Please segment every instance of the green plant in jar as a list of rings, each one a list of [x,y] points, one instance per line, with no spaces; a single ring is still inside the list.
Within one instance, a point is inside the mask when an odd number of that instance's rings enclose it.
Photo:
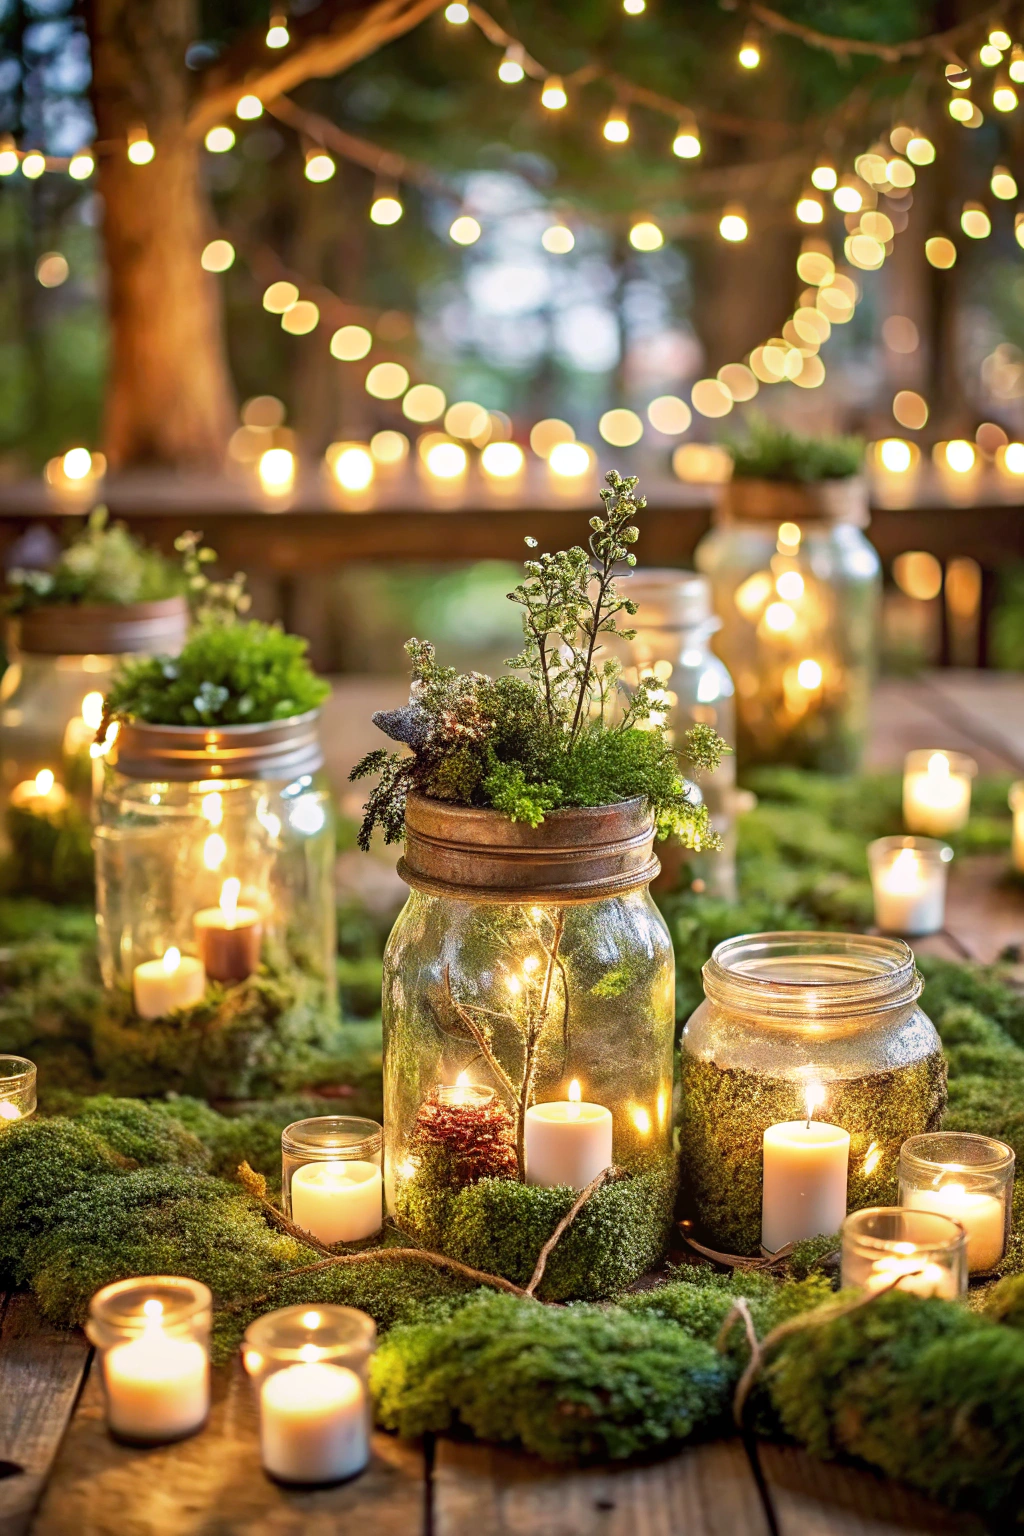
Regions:
[[[638,1274],[659,1256],[670,1218],[675,1179],[672,1133],[674,971],[671,941],[646,888],[660,866],[652,851],[655,835],[679,834],[690,846],[715,847],[706,809],[681,775],[675,746],[651,720],[651,685],[642,682],[620,701],[620,664],[603,647],[635,607],[615,586],[618,571],[635,563],[636,480],[610,474],[604,513],[592,519],[589,546],[531,558],[510,599],[521,608],[525,644],[501,679],[439,667],[430,645],[410,640],[414,684],[408,706],[373,719],[411,751],[369,753],[352,777],[378,774],[360,836],[364,847],[378,826],[389,841],[406,838],[400,871],[413,890],[388,942],[384,973],[385,1181],[390,1210],[407,1232],[470,1263],[499,1262],[525,1280],[551,1227],[551,1191],[566,1196],[600,1182],[578,1222],[593,1221],[593,1263],[580,1263],[571,1294],[602,1294],[609,1210],[629,1252],[628,1274]],[[687,733],[686,753],[703,771],[715,768],[723,744],[706,725]],[[495,1226],[507,1236],[495,1256]]]

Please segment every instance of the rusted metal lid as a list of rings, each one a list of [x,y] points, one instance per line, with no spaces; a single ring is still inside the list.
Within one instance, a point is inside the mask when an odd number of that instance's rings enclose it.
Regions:
[[[184,596],[178,595],[166,599],[130,604],[41,605],[18,616],[12,621],[11,640],[14,648],[24,653],[54,655],[178,654],[184,644],[189,624],[188,606]]]
[[[791,522],[823,521],[867,527],[870,518],[867,483],[860,475],[847,478],[804,482],[735,477],[721,487],[716,509],[716,519],[721,522],[740,521],[758,521]]]
[[[278,721],[226,726],[172,726],[135,722],[122,724],[107,759],[117,772],[134,779],[176,782],[247,778],[289,782],[322,767],[323,753],[318,731],[319,709]]]
[[[654,824],[649,805],[640,797],[610,805],[549,812],[538,828],[510,820],[496,811],[455,805],[411,792],[406,807],[406,853],[397,866],[399,874],[413,889],[466,901],[505,903],[539,901],[571,904],[621,894],[644,886],[658,874],[661,865],[653,852]]]

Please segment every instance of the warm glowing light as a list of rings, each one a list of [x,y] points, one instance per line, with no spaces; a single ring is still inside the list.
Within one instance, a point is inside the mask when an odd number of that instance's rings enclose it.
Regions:
[[[47,796],[53,788],[55,783],[55,773],[50,769],[46,768],[39,771],[35,777],[34,784],[35,795]]]
[[[541,237],[541,242],[544,249],[551,254],[563,255],[569,253],[574,248],[575,240],[572,230],[561,224],[556,224],[545,229]]]
[[[823,679],[823,670],[820,664],[816,660],[809,658],[801,661],[797,669],[797,678],[801,687],[808,691],[814,691],[820,687]]]
[[[636,1106],[631,1111],[631,1117],[638,1132],[642,1135],[648,1135],[651,1130],[652,1122],[650,1114],[648,1110],[642,1107]]]
[[[647,408],[648,420],[655,430],[666,435],[677,435],[686,431],[692,423],[692,413],[685,401],[675,395],[665,395],[656,398],[650,402]]]
[[[267,48],[280,49],[289,45],[290,35],[286,17],[281,14],[274,14],[271,18],[265,40]]]
[[[12,174],[18,169],[19,161],[18,154],[13,140],[9,135],[5,135],[0,138],[0,176],[8,176]]]
[[[207,131],[204,141],[206,149],[212,153],[225,153],[234,147],[236,140],[235,132],[228,125],[216,125]]]
[[[1004,52],[1011,47],[1011,37],[1003,28],[997,27],[990,30],[988,37],[988,42],[997,49]]]
[[[68,173],[71,178],[77,181],[88,179],[92,175],[95,168],[95,163],[93,155],[86,151],[80,151],[71,157],[68,167]]]
[[[868,235],[862,233],[848,236],[844,242],[844,252],[851,265],[863,270],[876,270],[883,265],[885,258],[885,249],[881,243]]]
[[[342,488],[351,491],[360,491],[366,489],[373,480],[375,472],[374,460],[371,452],[360,446],[354,445],[345,448],[334,458],[331,466],[333,475]]]
[[[1016,442],[1009,442],[1000,454],[1000,466],[1012,475],[1024,475],[1024,443]]]
[[[516,476],[523,468],[526,457],[518,444],[507,441],[491,442],[484,448],[481,457],[481,466],[485,473],[495,478],[506,479]],[[524,962],[524,968],[530,968],[527,962]]]
[[[324,149],[311,149],[306,153],[304,172],[306,179],[314,183],[322,183],[328,181],[336,174],[336,163],[332,156]]]
[[[931,140],[924,135],[919,134],[911,138],[906,145],[905,153],[907,157],[914,165],[921,166],[933,163],[936,157],[935,147]]]
[[[445,413],[446,399],[444,392],[439,387],[428,384],[419,384],[412,387],[405,396],[402,403],[402,411],[406,418],[417,423],[423,423],[436,420]]]
[[[210,825],[215,827],[220,825],[223,819],[223,798],[219,792],[213,791],[204,795],[201,802],[201,813],[203,817]]]
[[[498,75],[500,82],[508,84],[517,84],[523,80],[525,73],[523,65],[523,51],[521,46],[513,43],[507,47],[498,69]]]
[[[444,422],[445,431],[451,436],[470,440],[474,440],[490,430],[490,421],[489,414],[484,407],[473,401],[459,401],[451,405],[445,413]]]
[[[528,955],[523,962],[523,970],[529,973],[537,971],[540,966],[540,961],[538,957],[534,955]]]
[[[974,202],[967,202],[963,206],[960,222],[964,233],[973,239],[982,239],[988,237],[991,232],[991,219],[982,204]]]
[[[165,974],[172,975],[179,969],[181,960],[180,950],[172,946],[167,949],[162,958],[162,964]],[[157,1301],[156,1305],[159,1309],[162,1305]],[[147,1307],[152,1305],[148,1302]],[[151,1311],[149,1315],[155,1314]]]
[[[959,90],[964,90],[969,88],[971,84],[971,77],[969,71],[961,64],[951,62],[946,65],[944,72],[947,83],[953,88]]]
[[[474,244],[480,239],[482,231],[480,224],[475,218],[469,215],[460,215],[452,223],[449,229],[450,238],[456,243],[463,246],[468,246]]]
[[[900,425],[911,430],[920,430],[928,423],[929,411],[927,403],[921,395],[912,390],[900,390],[894,397],[892,408],[893,416]]]
[[[518,996],[522,989],[522,985],[518,977],[510,974],[506,979],[507,990],[514,996]]]
[[[88,449],[81,447],[75,447],[65,453],[62,460],[62,468],[65,478],[72,480],[81,480],[86,478],[91,472],[93,465],[92,456]]]
[[[810,1081],[805,1088],[805,1100],[806,1114],[808,1121],[813,1118],[815,1112],[826,1103],[826,1093],[822,1084]]]
[[[641,220],[634,224],[629,231],[629,240],[634,249],[644,252],[648,252],[660,249],[664,244],[664,236],[659,226],[651,220]]]
[[[745,215],[737,209],[724,211],[719,223],[719,232],[723,239],[732,243],[738,243],[743,241],[748,237],[749,229]]]
[[[564,443],[574,443],[576,434],[570,424],[558,418],[545,418],[535,424],[531,430],[529,439],[531,448],[537,456],[547,460],[555,447]],[[455,435],[472,435],[464,433]]]
[[[954,439],[945,444],[944,453],[945,461],[949,468],[956,473],[967,473],[974,468],[976,460],[976,451],[973,444],[966,440]]]
[[[1012,112],[1018,106],[1018,98],[1017,93],[1012,84],[1008,80],[998,83],[992,93],[992,103],[996,110],[1005,113]]]
[[[628,119],[624,108],[620,106],[611,110],[603,126],[603,136],[609,143],[624,143],[629,139],[630,131]]]
[[[299,335],[308,334],[318,327],[320,315],[318,306],[313,301],[300,299],[281,316],[281,326],[288,334]]]
[[[203,860],[205,868],[212,871],[220,868],[226,858],[227,848],[225,840],[220,833],[210,833],[205,840],[203,851]]]
[[[81,717],[85,725],[94,732],[98,730],[102,721],[104,700],[102,692],[97,691],[91,691],[83,697],[81,708]]]
[[[765,611],[764,617],[767,627],[774,632],[781,633],[791,628],[796,621],[796,616],[793,610],[786,602],[772,602]]]
[[[562,110],[567,104],[567,95],[561,77],[552,75],[547,77],[542,90],[541,99],[542,105],[549,110]]]
[[[887,179],[893,187],[904,190],[914,185],[916,181],[916,174],[913,167],[905,160],[897,157],[888,161],[886,168]]]
[[[455,479],[464,474],[467,466],[467,457],[465,449],[455,442],[440,442],[431,447],[426,456],[426,465],[429,472],[437,478],[447,480]]]
[[[691,392],[692,407],[700,414],[712,418],[722,417],[733,409],[733,399],[726,386],[717,379],[708,378],[697,381],[693,386]]]
[[[885,469],[894,473],[903,473],[910,469],[912,462],[912,457],[911,445],[903,439],[895,438],[891,438],[880,441],[877,451],[879,459]]]
[[[930,601],[937,597],[942,588],[943,580],[942,566],[934,556],[924,551],[908,551],[897,556],[893,562],[893,576],[897,586],[908,596],[917,601]]]
[[[360,360],[369,353],[373,340],[370,330],[358,325],[346,325],[335,331],[330,342],[330,352],[337,360],[348,361]]]
[[[819,286],[832,282],[835,275],[835,267],[831,256],[826,249],[819,248],[824,242],[808,240],[798,256],[796,264],[797,273],[801,280],[814,286]]]
[[[875,1172],[882,1155],[882,1150],[877,1141],[872,1141],[867,1150],[862,1167],[863,1174],[868,1177]]]
[[[628,447],[639,441],[643,433],[643,425],[639,416],[629,409],[617,408],[605,412],[601,417],[598,424],[599,433],[606,442],[616,447]]]
[[[957,255],[955,244],[945,236],[932,236],[925,241],[925,257],[932,266],[943,270],[951,268],[955,264]]]
[[[48,252],[39,258],[35,267],[35,276],[40,285],[46,288],[52,288],[60,286],[66,281],[69,275],[69,266],[66,258],[60,252]]]
[[[217,239],[208,243],[204,248],[201,255],[201,265],[204,270],[215,273],[220,273],[230,269],[235,259],[235,250],[231,243],[224,239]]]
[[[979,49],[979,62],[985,67],[993,67],[999,65],[1002,60],[1002,55],[1001,50],[987,43]]]
[[[835,167],[826,162],[821,162],[811,171],[811,182],[814,187],[822,191],[832,191],[837,187],[838,177]]]
[[[240,97],[236,105],[235,111],[238,118],[245,121],[257,120],[263,113],[263,105],[260,97],[254,94],[248,93]]]
[[[258,473],[263,489],[270,494],[283,493],[290,489],[294,481],[296,463],[294,454],[286,448],[272,448],[265,451],[258,460]]]
[[[777,531],[777,544],[780,552],[790,552],[798,549],[802,539],[802,531],[797,524],[787,521],[780,524]]]
[[[756,69],[760,65],[761,59],[760,49],[756,41],[749,36],[743,42],[738,53],[738,62],[743,69],[750,70]]]
[[[836,187],[833,193],[833,202],[838,209],[846,214],[860,211],[863,205],[863,196],[859,188],[850,181],[845,181]]]
[[[799,571],[789,570],[781,573],[776,580],[775,587],[778,596],[788,602],[795,602],[802,598],[805,588],[805,581]]]
[[[1010,79],[1017,83],[1024,82],[1024,49],[1018,44],[1013,47],[1008,72]]]
[[[589,471],[591,461],[589,451],[584,445],[571,441],[563,441],[554,445],[547,456],[550,469],[556,475],[563,478],[575,478]]]
[[[299,288],[294,284],[287,281],[278,281],[271,284],[264,292],[262,302],[264,309],[270,313],[277,314],[283,314],[297,302],[299,297]]]
[[[574,1079],[570,1082],[567,1094],[568,1102],[575,1103],[580,1103],[582,1098],[581,1087],[578,1080]]]
[[[678,158],[691,159],[699,157],[702,148],[700,138],[695,124],[681,124],[678,128],[672,144],[672,151]]]
[[[155,147],[149,139],[145,128],[140,126],[129,130],[128,136],[127,155],[130,162],[140,166],[150,163],[155,157]]]
[[[445,18],[451,25],[464,25],[470,20],[470,14],[468,8],[465,4],[453,3],[447,6],[445,10]]]
[[[407,457],[409,450],[409,440],[401,433],[390,429],[386,429],[374,434],[370,441],[370,452],[376,463],[388,466],[398,465]]]
[[[816,197],[805,195],[800,198],[796,205],[796,217],[803,224],[817,224],[822,222],[824,218],[824,208],[820,200]]]
[[[241,881],[236,877],[229,877],[223,882],[219,899],[219,906],[227,921],[228,927],[233,926],[236,918],[239,897],[241,889]]]
[[[990,182],[990,188],[994,196],[1005,201],[1012,200],[1017,196],[1018,190],[1017,181],[1013,175],[1005,166],[997,165],[993,169]]]
[[[643,14],[646,8],[646,0],[623,0],[623,10],[627,15],[634,16]]]
[[[392,226],[400,220],[404,212],[402,203],[395,195],[383,195],[375,198],[370,210],[370,220],[380,226]]]
[[[394,399],[404,394],[409,387],[409,375],[405,366],[392,362],[382,362],[371,367],[366,376],[365,387],[368,394],[379,399]]]
[[[978,110],[971,101],[965,98],[952,98],[948,104],[949,115],[955,120],[965,125],[971,123]]]

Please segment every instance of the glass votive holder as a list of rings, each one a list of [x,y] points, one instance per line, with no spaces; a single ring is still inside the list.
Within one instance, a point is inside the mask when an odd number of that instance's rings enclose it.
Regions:
[[[369,1462],[372,1419],[368,1382],[369,1362],[376,1345],[376,1327],[372,1318],[357,1309],[336,1305],[308,1306],[299,1303],[257,1318],[246,1330],[242,1347],[243,1363],[256,1392],[259,1409],[261,1458],[265,1472],[281,1482],[306,1485],[335,1483],[360,1473]]]
[[[282,1187],[284,1210],[293,1223],[325,1245],[360,1241],[376,1234],[383,1225],[383,1129],[377,1122],[357,1117],[324,1116],[292,1123],[282,1133]]]
[[[207,1285],[188,1279],[165,1275],[125,1279],[102,1288],[91,1298],[86,1333],[99,1352],[109,1431],[116,1438],[134,1444],[168,1443],[191,1435],[203,1427],[209,1411],[209,1343],[212,1315],[212,1295]]]
[[[972,780],[978,771],[976,762],[966,754],[929,749],[910,751],[905,757],[903,784],[903,819],[907,830],[938,838],[961,829],[967,822],[970,809]]]
[[[1019,873],[1024,873],[1024,780],[1018,780],[1011,785],[1008,796],[1008,803],[1013,815],[1012,848],[1012,867]]]
[[[870,842],[867,849],[874,904],[875,925],[882,933],[917,936],[938,932],[944,927],[948,863],[953,859],[953,851],[947,844],[932,838],[908,836],[886,836]]]
[[[942,1214],[899,1207],[878,1207],[859,1210],[847,1216],[842,1227],[841,1285],[876,1292],[897,1288],[924,1297],[957,1298],[967,1290],[966,1232],[959,1222]]]
[[[1015,1158],[1013,1150],[1001,1141],[978,1134],[955,1131],[943,1131],[911,1137],[901,1146],[899,1166],[899,1197],[902,1208],[937,1212],[958,1221],[966,1231],[968,1271],[973,1274],[991,1271],[1003,1257],[1010,1228]]]
[[[0,1128],[30,1115],[35,1111],[37,1101],[36,1094],[37,1070],[34,1063],[23,1057],[0,1053]]]

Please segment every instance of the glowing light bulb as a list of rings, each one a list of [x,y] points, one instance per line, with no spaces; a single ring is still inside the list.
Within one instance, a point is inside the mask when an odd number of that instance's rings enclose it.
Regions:
[[[890,438],[882,441],[878,448],[878,456],[884,468],[893,473],[904,473],[911,467],[912,459],[911,445],[907,441],[897,438]]]
[[[68,167],[68,173],[71,178],[78,181],[84,180],[91,176],[95,168],[95,163],[93,155],[86,151],[80,151],[71,157]]]
[[[776,581],[776,590],[780,598],[791,602],[797,601],[803,596],[805,588],[804,578],[798,571],[790,570],[780,574]]]
[[[974,446],[968,440],[951,440],[945,446],[944,456],[948,467],[956,473],[967,473],[974,468],[976,460],[976,454]]]
[[[532,973],[539,969],[540,965],[540,961],[538,957],[534,955],[528,955],[523,962],[523,970],[528,973]]]
[[[46,157],[37,151],[31,151],[24,156],[21,162],[22,174],[29,179],[38,179],[46,169]]]
[[[831,191],[835,189],[838,183],[838,176],[835,168],[827,162],[821,162],[812,170],[811,177],[812,185],[819,190],[826,191]]]
[[[525,460],[523,451],[518,444],[508,441],[500,441],[487,444],[481,455],[481,467],[487,475],[497,479],[508,479],[514,477],[522,470]]]
[[[262,454],[258,462],[258,473],[262,487],[268,494],[280,494],[289,490],[294,482],[296,465],[295,455],[289,450],[284,448],[270,448]]]
[[[200,260],[202,268],[207,271],[215,273],[221,273],[228,270],[233,265],[235,258],[235,250],[229,241],[222,239],[217,239],[208,243],[202,251]]]
[[[228,125],[216,125],[207,131],[204,141],[206,149],[212,153],[225,153],[234,147],[236,140],[235,132]]]
[[[607,142],[619,144],[628,141],[630,134],[630,128],[625,108],[618,106],[610,111],[603,127],[603,136]]]
[[[453,480],[464,474],[467,466],[467,456],[465,450],[459,444],[451,442],[440,442],[431,447],[426,456],[426,465],[429,473],[439,479]]]
[[[541,237],[541,242],[544,249],[551,254],[561,255],[570,253],[575,245],[575,238],[571,229],[564,225],[556,224],[545,229]]]
[[[809,691],[813,691],[820,687],[823,677],[823,670],[821,666],[816,660],[808,658],[801,661],[797,669],[797,678],[800,686]]]
[[[345,489],[351,491],[360,491],[366,489],[374,479],[375,471],[374,459],[368,450],[360,446],[351,446],[339,453],[332,463],[332,471],[337,482]]]
[[[398,222],[403,215],[404,209],[399,199],[393,195],[383,195],[375,198],[370,209],[370,220],[380,226],[391,226]]]
[[[547,76],[541,95],[541,103],[546,109],[556,111],[565,108],[567,104],[567,96],[561,77],[555,75]]]
[[[631,1112],[631,1117],[636,1128],[639,1133],[646,1136],[650,1133],[652,1123],[650,1114],[647,1109],[638,1106],[633,1108]]]
[[[833,193],[833,202],[838,209],[845,213],[859,212],[863,205],[863,196],[858,187],[849,181],[845,181],[836,187]]]
[[[19,158],[14,141],[10,135],[2,135],[0,139],[0,176],[9,176],[18,170]]]
[[[623,0],[623,10],[627,15],[636,16],[643,14],[646,8],[646,0]]]
[[[719,232],[723,239],[731,243],[738,243],[744,241],[748,236],[749,228],[745,215],[736,209],[724,212],[719,223]]]
[[[482,231],[479,223],[474,217],[467,215],[461,215],[454,220],[450,227],[449,232],[450,237],[455,243],[466,246],[476,243],[480,239]]]
[[[62,469],[65,476],[70,480],[76,481],[85,479],[90,474],[93,464],[92,456],[88,449],[81,447],[75,447],[65,453],[62,460]]]
[[[523,51],[521,45],[509,43],[498,69],[498,77],[501,82],[507,84],[517,84],[523,80],[525,73],[523,65]]]
[[[803,224],[817,224],[822,222],[824,218],[824,209],[820,200],[814,196],[805,195],[800,198],[796,205],[796,217]]]
[[[584,445],[569,441],[563,441],[554,445],[548,456],[548,463],[552,472],[559,477],[572,478],[586,473],[590,467],[590,454]]]
[[[336,171],[336,164],[332,156],[325,149],[311,149],[306,156],[304,170],[305,178],[314,183],[322,183],[332,178]]]
[[[756,69],[761,64],[761,54],[759,45],[755,39],[748,37],[742,44],[738,53],[738,62],[743,69],[750,70]]]
[[[451,25],[464,25],[470,20],[470,14],[468,8],[465,4],[453,3],[447,6],[445,10],[445,18]]]
[[[248,93],[239,98],[235,109],[237,117],[242,120],[247,121],[258,119],[263,114],[263,105],[261,99],[255,94]]]
[[[280,49],[289,45],[290,37],[286,16],[277,12],[271,16],[265,40],[267,48]]]
[[[145,126],[136,126],[128,131],[127,155],[130,162],[136,165],[140,166],[150,163],[155,157],[155,147],[149,139]]]
[[[702,147],[698,132],[695,124],[680,124],[672,143],[672,151],[678,158],[691,159],[699,157]]]
[[[990,181],[990,188],[994,196],[1005,201],[1012,200],[1017,196],[1018,188],[1017,181],[1009,169],[1001,165],[996,165],[993,169]]]
[[[1007,80],[998,84],[993,91],[992,98],[992,103],[995,109],[1003,113],[1013,112],[1018,104],[1018,96],[1012,84]]]
[[[792,608],[784,602],[772,602],[765,611],[764,618],[768,628],[777,633],[784,632],[793,626],[796,620],[796,616]]]
[[[643,252],[650,252],[660,249],[664,244],[664,236],[659,226],[651,220],[642,220],[635,223],[629,231],[629,240],[634,249]]]

